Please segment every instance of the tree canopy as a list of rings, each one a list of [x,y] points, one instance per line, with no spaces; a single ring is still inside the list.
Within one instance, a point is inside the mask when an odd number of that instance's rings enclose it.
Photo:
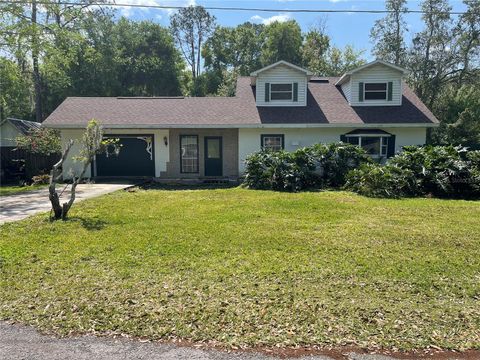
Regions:
[[[171,15],[170,26],[166,27],[150,21],[133,21],[120,17],[116,10],[105,6],[98,7],[86,0],[75,0],[67,5],[51,0],[46,0],[40,10],[37,4],[5,3],[0,7],[0,120],[9,117],[42,120],[68,96],[140,96],[185,95],[202,96],[211,95],[234,96],[236,76],[245,76],[258,69],[279,60],[285,60],[309,69],[318,76],[338,76],[366,62],[363,49],[348,45],[342,48],[335,45],[326,30],[326,26],[319,24],[303,32],[295,20],[265,24],[246,23],[231,27],[216,25],[216,18],[199,5],[181,9]],[[411,35],[411,41],[406,38],[408,29],[406,22],[407,0],[386,0],[385,7],[389,12],[373,24],[371,31],[372,55],[407,68],[409,75],[406,80],[415,92],[442,122],[442,126],[430,134],[430,142],[478,145],[478,104],[475,99],[480,81],[480,2],[476,0],[463,0],[466,7],[465,15],[451,15],[448,0],[423,0],[420,4],[423,11],[423,29]]]

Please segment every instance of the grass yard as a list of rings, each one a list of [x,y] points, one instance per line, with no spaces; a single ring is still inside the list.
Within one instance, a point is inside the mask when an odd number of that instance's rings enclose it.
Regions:
[[[68,222],[49,223],[45,214],[0,227],[0,318],[17,320],[60,335],[76,333],[127,334],[155,339],[181,338],[196,341],[212,341],[228,346],[353,345],[407,350],[435,346],[453,349],[480,348],[480,202],[427,199],[388,200],[366,198],[345,192],[302,193],[296,194],[236,189],[213,190],[140,190],[136,192],[120,192],[75,204]]]
[[[0,186],[0,196],[5,196],[12,195],[20,193],[24,193],[24,192],[36,190],[47,187],[47,185],[32,185],[26,186],[14,185],[2,186],[4,185]]]

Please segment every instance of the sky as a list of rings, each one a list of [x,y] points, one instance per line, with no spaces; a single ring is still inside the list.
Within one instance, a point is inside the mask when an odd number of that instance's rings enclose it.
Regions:
[[[326,22],[326,31],[332,39],[331,43],[342,48],[347,45],[352,45],[358,50],[365,50],[364,56],[368,60],[373,60],[371,53],[370,30],[376,20],[382,18],[385,14],[345,13],[332,13],[328,14],[310,13],[296,13],[288,12],[289,9],[335,9],[358,10],[384,10],[384,0],[115,0],[119,4],[137,4],[175,6],[193,5],[231,7],[266,8],[276,10],[271,12],[239,11],[209,11],[216,17],[218,25],[227,26],[235,26],[247,21],[267,24],[275,20],[282,21],[295,19],[304,31],[321,22]],[[174,10],[128,8],[119,8],[119,14],[133,20],[151,20],[167,27],[169,23],[169,17]],[[409,43],[414,34],[422,30],[423,26],[421,19],[421,14],[406,14],[408,32],[405,39]],[[464,11],[466,7],[461,0],[448,0],[454,11]],[[420,8],[421,0],[408,0],[407,7],[412,10]]]

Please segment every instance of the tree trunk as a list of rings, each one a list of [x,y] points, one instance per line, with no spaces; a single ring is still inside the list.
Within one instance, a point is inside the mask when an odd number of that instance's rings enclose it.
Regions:
[[[37,122],[41,122],[43,120],[41,100],[41,83],[39,67],[39,44],[37,24],[37,5],[36,0],[32,0],[32,22],[33,26],[32,43],[32,54],[33,72],[35,95],[35,117]]]
[[[79,183],[83,178],[92,160],[92,158],[87,159],[84,163],[82,171],[78,177],[74,178],[71,186],[70,199],[66,202],[60,205],[60,197],[56,189],[56,185],[57,181],[61,178],[62,174],[60,168],[63,164],[70,150],[74,143],[72,139],[67,145],[66,149],[63,153],[61,158],[53,167],[51,173],[49,188],[49,197],[52,207],[54,214],[54,220],[60,219],[65,220],[69,211],[75,200],[76,196],[76,188]]]
[[[199,76],[201,72],[201,66],[200,68],[201,58],[201,42],[202,44],[201,34],[199,34],[198,43],[197,61],[197,71],[196,69],[197,76]]]
[[[61,216],[62,220],[66,220],[67,216],[68,213],[76,198],[76,188],[79,183],[83,178],[92,160],[92,158],[89,158],[84,162],[84,166],[79,176],[73,180],[71,188],[70,197],[69,201],[65,203],[63,203]]]
[[[51,173],[49,187],[49,197],[52,207],[54,214],[54,219],[56,220],[62,218],[63,210],[60,204],[60,199],[58,194],[56,190],[56,185],[57,181],[61,178],[62,174],[60,169],[69,153],[71,148],[74,143],[72,139],[70,141],[65,149],[60,160],[53,166]]]

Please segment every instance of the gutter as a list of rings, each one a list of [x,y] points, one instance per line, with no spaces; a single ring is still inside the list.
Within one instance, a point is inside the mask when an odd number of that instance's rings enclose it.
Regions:
[[[229,129],[236,128],[240,129],[277,128],[363,128],[434,128],[439,126],[439,123],[383,123],[375,124],[353,123],[342,123],[334,124],[330,123],[326,124],[293,124],[290,123],[286,124],[201,124],[203,125],[178,124],[106,124],[102,126],[106,129],[175,129],[179,128],[186,129]],[[44,127],[59,129],[84,129],[87,124],[43,124]]]

